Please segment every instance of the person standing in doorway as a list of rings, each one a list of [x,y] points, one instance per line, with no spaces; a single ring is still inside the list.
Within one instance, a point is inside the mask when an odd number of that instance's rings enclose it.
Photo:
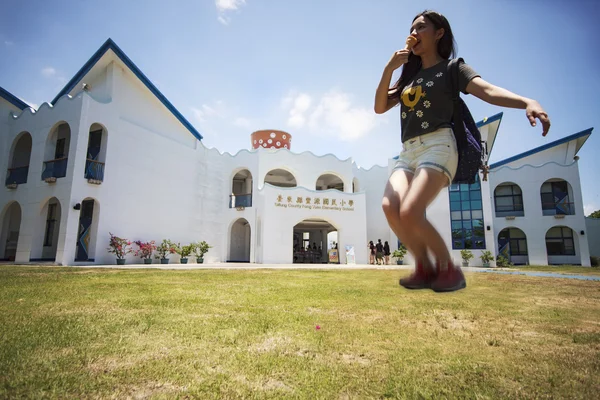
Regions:
[[[455,55],[455,43],[449,21],[438,12],[428,10],[417,15],[413,20],[406,48],[394,52],[384,69],[375,97],[374,111],[381,115],[400,103],[401,139],[403,148],[385,188],[382,204],[383,211],[392,230],[413,255],[416,261],[415,271],[408,277],[400,280],[401,286],[411,289],[431,288],[435,291],[455,291],[466,287],[465,278],[459,266],[454,264],[444,240],[425,216],[426,209],[442,190],[453,182],[458,163],[458,149],[452,126],[454,105],[450,83],[446,75],[449,59]],[[547,134],[551,124],[548,115],[537,101],[523,97],[485,81],[467,63],[459,63],[458,87],[465,94],[470,94],[490,104],[504,107],[524,109],[531,126],[536,126],[536,118],[541,122],[543,137]],[[390,87],[393,72],[402,66],[402,71],[399,80]],[[429,251],[436,257],[433,264],[429,259]]]

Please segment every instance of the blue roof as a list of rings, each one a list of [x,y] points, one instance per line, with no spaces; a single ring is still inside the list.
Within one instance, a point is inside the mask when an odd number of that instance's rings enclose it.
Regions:
[[[21,110],[24,110],[25,108],[29,108],[30,106],[6,90],[4,88],[0,87],[0,96]]]
[[[161,102],[198,140],[202,140],[202,136],[191,124],[172,104],[141,71],[121,49],[117,45],[110,37],[92,56],[82,67],[56,96],[51,103],[54,104],[62,96],[70,92],[93,67],[108,50],[112,50],[116,55],[134,74]]]
[[[507,164],[515,161],[532,155],[546,150],[560,145],[582,137],[586,137],[585,141],[589,135],[591,135],[593,128],[590,128],[585,130],[563,138],[558,140],[539,147],[535,148],[523,153],[514,156],[500,161],[490,165],[490,170]]]
[[[502,118],[503,114],[503,112],[501,112],[499,113],[494,115],[488,118],[487,117],[480,121],[476,123],[477,127],[480,128],[486,125],[499,120]]]

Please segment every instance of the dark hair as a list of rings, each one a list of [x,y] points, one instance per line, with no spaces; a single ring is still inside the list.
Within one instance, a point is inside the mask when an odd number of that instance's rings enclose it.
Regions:
[[[430,10],[426,10],[414,17],[413,22],[421,16],[427,18],[434,26],[436,30],[443,28],[445,33],[439,40],[437,44],[437,52],[443,59],[448,59],[456,55],[456,45],[450,25],[447,19],[441,14],[435,11]],[[390,89],[390,91],[397,90],[393,93],[388,95],[389,98],[399,98],[403,89],[406,85],[418,72],[422,65],[421,58],[410,52],[407,63],[403,65],[401,75],[397,82]]]

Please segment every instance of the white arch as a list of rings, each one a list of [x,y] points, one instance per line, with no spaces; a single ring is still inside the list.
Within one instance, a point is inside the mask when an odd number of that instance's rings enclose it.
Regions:
[[[265,183],[268,183],[274,186],[279,187],[283,187],[278,185],[271,182],[267,182],[267,178],[268,174],[274,171],[280,170],[284,171],[288,173],[292,176],[294,184],[293,186],[283,186],[286,187],[297,187],[298,185],[298,181],[294,172],[289,167],[283,166],[279,166],[275,168],[271,168],[264,176],[262,182],[263,188]]]
[[[22,221],[22,207],[18,201],[10,201],[5,206],[0,214],[0,259],[11,261],[15,260],[18,242]]]
[[[324,190],[329,190],[327,189],[319,189],[317,186],[317,182],[323,177],[327,175],[329,175],[333,176],[337,178],[341,181],[342,185],[342,189],[341,192],[345,192],[346,185],[343,178],[338,173],[331,171],[328,171],[321,173],[317,178],[315,182],[315,190],[319,191]],[[336,190],[338,189],[333,189]]]
[[[245,218],[241,217],[236,219],[230,223],[228,230],[228,247],[227,245],[228,252],[227,257],[228,261],[241,262],[250,262],[252,251],[251,247],[252,229],[250,222]]]

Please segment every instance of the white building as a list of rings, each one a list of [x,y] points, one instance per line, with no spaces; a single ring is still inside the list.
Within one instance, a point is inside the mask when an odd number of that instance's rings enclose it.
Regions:
[[[351,159],[341,160],[330,154],[292,153],[290,133],[279,131],[257,131],[252,135],[252,150],[241,150],[234,155],[203,147],[202,137],[110,38],[90,59],[51,102],[42,104],[36,111],[0,87],[0,171],[6,171],[4,188],[0,190],[0,259],[18,263],[50,261],[65,265],[114,264],[116,258],[107,252],[109,233],[132,240],[160,240],[167,238],[176,242],[206,241],[213,246],[205,258],[206,262],[244,261],[258,263],[327,262],[327,250],[336,241],[340,251],[340,263],[346,263],[346,248],[353,248],[356,263],[368,263],[367,241],[381,239],[397,249],[398,242],[388,226],[381,208],[383,190],[394,160],[387,160],[387,167],[360,168]],[[442,192],[427,211],[428,218],[441,230],[458,261],[461,248],[472,248],[477,257],[483,249],[509,255],[515,263],[547,264],[554,263],[590,264],[576,153],[591,133],[590,129],[491,165],[489,180],[470,185],[453,186]],[[492,150],[502,113],[478,123],[489,154]],[[297,253],[294,249],[315,243],[322,251]],[[129,263],[140,261],[129,255]]]

